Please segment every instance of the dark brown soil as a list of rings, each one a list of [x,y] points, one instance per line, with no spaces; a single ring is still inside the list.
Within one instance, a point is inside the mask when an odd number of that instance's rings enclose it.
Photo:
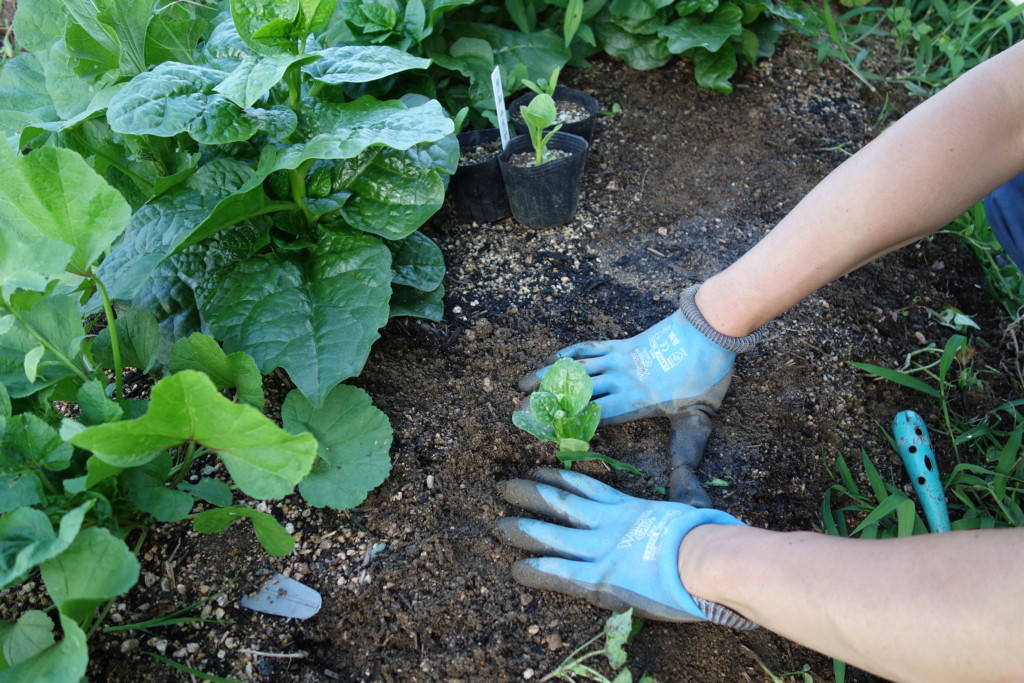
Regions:
[[[514,512],[498,496],[498,482],[555,462],[552,444],[539,444],[511,424],[519,379],[554,351],[578,340],[629,337],[669,314],[681,289],[720,270],[760,238],[820,179],[874,134],[883,100],[842,69],[816,66],[812,49],[785,40],[774,58],[740,74],[731,96],[697,88],[686,61],[643,74],[610,60],[562,79],[595,95],[605,110],[618,103],[623,113],[599,121],[586,169],[580,212],[570,225],[536,232],[508,220],[484,226],[462,224],[448,206],[424,229],[443,248],[448,264],[446,315],[441,323],[404,319],[387,326],[358,382],[390,418],[395,431],[392,476],[355,511],[307,509],[297,496],[265,507],[293,527],[300,541],[295,554],[278,560],[265,555],[242,524],[218,536],[198,536],[184,524],[159,527],[143,547],[144,581],[113,610],[121,622],[164,614],[226,587],[227,592],[204,609],[229,621],[96,636],[90,677],[106,681],[168,681],[188,678],[142,654],[153,650],[210,674],[253,681],[515,681],[541,677],[601,629],[608,614],[579,600],[520,587],[511,580],[510,567],[523,553],[503,546],[490,533],[496,519]],[[951,332],[931,321],[922,306],[956,305],[983,326],[978,350],[994,368],[1015,355],[1005,348],[973,257],[951,237],[941,236],[886,257],[828,286],[770,325],[766,343],[740,359],[699,475],[729,482],[709,491],[716,505],[755,525],[783,530],[820,529],[819,507],[837,452],[856,462],[863,447],[886,476],[901,479],[901,466],[879,430],[900,410],[913,408],[937,426],[936,408],[917,394],[873,381],[844,362],[852,359],[892,366],[929,341],[942,345]],[[831,660],[763,630],[741,633],[713,626],[647,623],[629,650],[629,668],[664,681],[767,681],[755,656],[778,676],[807,665],[817,680],[833,680]],[[578,468],[637,496],[653,497],[666,480],[667,421],[650,420],[599,430],[592,448],[638,466],[642,479],[587,463]],[[282,570],[322,593],[325,607],[308,622],[291,622],[239,608],[235,601],[263,574]],[[876,680],[850,670],[847,681]],[[940,460],[948,445],[935,433]]]

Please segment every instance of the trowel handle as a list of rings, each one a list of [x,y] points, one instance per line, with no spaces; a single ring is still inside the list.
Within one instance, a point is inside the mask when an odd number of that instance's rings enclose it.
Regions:
[[[892,427],[897,449],[911,480],[932,533],[949,531],[951,529],[946,501],[928,431],[923,420],[915,411],[902,411],[893,418]]]

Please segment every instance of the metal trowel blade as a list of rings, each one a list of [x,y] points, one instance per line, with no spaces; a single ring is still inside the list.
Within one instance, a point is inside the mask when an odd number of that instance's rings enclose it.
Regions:
[[[289,618],[306,619],[316,614],[322,606],[322,599],[317,591],[281,574],[276,574],[253,595],[243,595],[239,602],[241,606],[264,613]]]

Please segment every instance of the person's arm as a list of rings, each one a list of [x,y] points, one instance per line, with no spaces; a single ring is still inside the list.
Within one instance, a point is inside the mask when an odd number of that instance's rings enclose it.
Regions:
[[[695,302],[707,321],[719,332],[733,336],[745,336],[782,313],[825,284],[890,251],[943,227],[992,190],[1024,170],[1024,42],[984,62],[900,119],[875,140],[856,153],[818,184],[765,238],[732,265],[703,283]]]
[[[727,606],[755,622],[794,641],[874,673],[898,681],[980,681],[1019,680],[1024,670],[1024,585],[1024,529],[961,531],[888,540],[845,539],[807,532],[775,532],[757,528],[708,524],[695,528],[684,538],[679,551],[679,573],[690,594]]]

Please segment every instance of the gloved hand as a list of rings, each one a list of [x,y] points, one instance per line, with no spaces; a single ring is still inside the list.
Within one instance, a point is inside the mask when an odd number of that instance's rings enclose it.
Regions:
[[[759,333],[740,338],[728,337],[717,332],[706,322],[694,303],[699,284],[684,291],[679,310],[642,333],[624,340],[579,343],[558,351],[548,362],[568,357],[580,361],[592,378],[595,400],[601,407],[601,424],[608,425],[654,416],[671,418],[673,434],[670,450],[672,461],[669,491],[670,500],[705,507],[712,504],[693,472],[699,466],[712,426],[711,417],[719,408],[730,383],[736,353],[751,349],[759,340]],[[522,379],[519,386],[522,391],[535,391],[550,365]]]
[[[691,529],[702,524],[743,524],[725,512],[669,502],[650,501],[628,496],[588,476],[568,470],[544,469],[534,472],[535,481],[513,480],[504,483],[502,493],[507,502],[553,519],[566,526],[525,518],[498,519],[496,533],[503,542],[533,552],[555,556],[519,560],[513,567],[513,578],[524,585],[585,598],[596,606],[620,612],[632,607],[635,615],[656,620],[679,622],[706,620],[736,628],[754,628],[753,623],[724,606],[689,595],[680,579],[677,560],[680,544]]]

